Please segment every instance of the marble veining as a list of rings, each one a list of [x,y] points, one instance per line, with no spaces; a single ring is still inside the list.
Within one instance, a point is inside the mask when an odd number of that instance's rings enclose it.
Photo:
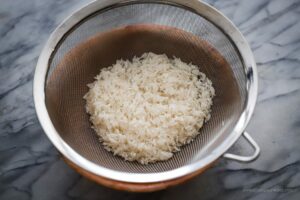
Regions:
[[[0,200],[21,199],[126,199],[258,199],[300,199],[300,193],[300,19],[300,0],[207,0],[207,2],[220,10],[237,25],[251,46],[258,66],[259,80],[259,91],[258,100],[255,111],[247,130],[259,144],[261,148],[261,156],[252,163],[240,163],[221,158],[213,167],[200,176],[185,184],[162,191],[146,194],[136,194],[117,191],[100,186],[86,179],[75,172],[60,159],[58,153],[43,132],[35,114],[32,93],[32,83],[33,75],[38,56],[49,35],[60,22],[71,13],[90,1],[70,0],[57,0],[53,1],[39,0],[0,0]],[[245,153],[251,152],[242,138],[229,151]]]

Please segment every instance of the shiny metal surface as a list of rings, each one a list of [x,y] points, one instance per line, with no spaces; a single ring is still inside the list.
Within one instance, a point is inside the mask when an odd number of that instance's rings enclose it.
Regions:
[[[247,132],[243,132],[243,135],[248,142],[254,149],[254,151],[252,155],[248,156],[243,156],[230,153],[225,153],[223,156],[226,158],[238,161],[245,162],[249,162],[257,158],[260,152],[260,148],[256,142],[254,140]]]
[[[95,1],[73,14],[54,31],[41,54],[37,66],[34,79],[34,99],[38,117],[48,137],[59,151],[66,157],[80,167],[94,174],[115,180],[138,183],[145,183],[169,180],[192,173],[209,164],[225,153],[230,146],[238,139],[243,132],[253,112],[257,94],[257,75],[255,62],[250,49],[242,35],[228,19],[212,7],[202,2],[194,0],[188,1],[171,0],[167,1],[125,1]],[[200,37],[214,48],[226,59],[230,66],[233,74],[230,80],[238,85],[239,91],[234,94],[239,94],[236,103],[231,106],[226,115],[215,115],[207,125],[207,133],[201,134],[196,138],[194,142],[169,161],[156,164],[147,167],[123,161],[104,151],[97,157],[96,145],[87,148],[79,143],[61,126],[54,119],[58,112],[54,112],[55,103],[47,103],[47,92],[53,74],[57,72],[64,57],[76,46],[98,33],[120,27],[140,23],[167,25],[190,32]],[[218,132],[208,134],[210,128],[218,128]],[[48,97],[60,96],[58,92],[53,90],[53,95],[48,95]],[[208,69],[207,73],[211,73],[212,78],[215,72]],[[216,105],[216,110],[224,108]],[[221,128],[224,122],[226,128]],[[252,158],[258,156],[258,152]]]

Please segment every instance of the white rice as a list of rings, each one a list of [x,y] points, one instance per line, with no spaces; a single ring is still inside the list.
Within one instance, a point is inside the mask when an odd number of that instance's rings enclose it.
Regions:
[[[197,66],[183,62],[178,58],[170,59],[165,55],[157,55],[153,53],[145,53],[140,57],[136,57],[131,61],[117,60],[115,65],[106,68],[102,68],[100,74],[95,77],[96,81],[88,85],[91,90],[83,97],[86,101],[86,110],[90,115],[90,119],[96,132],[104,146],[108,151],[112,151],[114,155],[118,155],[129,161],[137,161],[143,164],[166,160],[172,157],[173,153],[180,150],[180,146],[191,142],[199,132],[205,121],[209,120],[212,103],[212,99],[215,93],[211,82],[204,74],[199,71]]]

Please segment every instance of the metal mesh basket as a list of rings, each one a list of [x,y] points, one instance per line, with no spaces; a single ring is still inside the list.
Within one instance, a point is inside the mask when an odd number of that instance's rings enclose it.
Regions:
[[[36,108],[41,123],[49,138],[64,156],[80,167],[94,174],[119,181],[134,182],[139,183],[163,181],[179,177],[197,171],[210,163],[226,152],[242,133],[253,111],[257,91],[255,64],[250,50],[240,33],[236,29],[224,16],[208,5],[197,1],[117,1],[96,1],[75,13],[67,20],[53,33],[40,57],[36,71],[34,87]],[[200,133],[191,144],[185,146],[170,159],[166,161],[147,165],[142,165],[136,162],[127,162],[104,149],[92,129],[85,110],[85,102],[82,98],[88,89],[86,85],[93,81],[93,77],[100,72],[100,67],[111,66],[118,58],[131,59],[134,55],[138,56],[145,52],[164,53],[170,57],[175,56],[186,62],[196,64],[212,80],[216,93],[212,110],[211,118],[200,131]]]

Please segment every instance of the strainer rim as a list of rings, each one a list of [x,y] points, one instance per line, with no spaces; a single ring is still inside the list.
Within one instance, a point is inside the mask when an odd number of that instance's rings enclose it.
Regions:
[[[44,131],[55,147],[69,160],[81,168],[96,175],[110,179],[119,181],[135,183],[149,183],[165,181],[181,177],[197,171],[213,162],[225,153],[236,141],[240,137],[249,121],[254,110],[257,97],[257,70],[253,55],[249,46],[241,33],[229,19],[216,9],[208,4],[201,1],[195,0],[186,1],[182,0],[169,0],[165,1],[161,0],[107,0],[97,1],[97,0],[87,4],[87,5],[73,13],[54,30],[47,42],[39,57],[35,72],[33,88],[34,102],[38,118]],[[69,31],[77,24],[91,14],[110,7],[115,6],[127,5],[133,3],[150,3],[169,4],[174,5],[188,9],[205,18],[211,22],[224,32],[230,38],[240,54],[244,65],[247,79],[247,89],[248,93],[246,106],[231,133],[211,153],[199,161],[169,171],[154,173],[134,173],[122,172],[106,168],[98,165],[90,161],[83,157],[68,145],[59,135],[52,123],[46,107],[45,98],[45,86],[47,74],[49,67],[49,62],[54,51],[59,44],[64,35]]]

